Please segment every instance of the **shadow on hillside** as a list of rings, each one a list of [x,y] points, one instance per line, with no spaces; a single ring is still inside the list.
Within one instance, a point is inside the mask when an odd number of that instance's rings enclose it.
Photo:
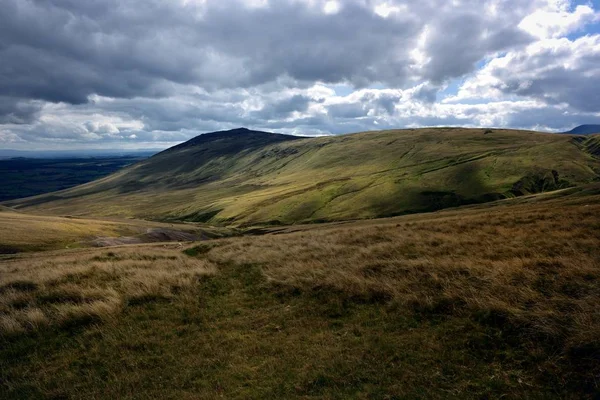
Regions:
[[[373,202],[369,205],[371,209],[377,210],[377,217],[388,217],[406,214],[437,211],[442,209],[489,202],[508,198],[505,194],[492,191],[488,186],[479,163],[471,162],[449,167],[454,171],[449,174],[446,182],[434,182],[430,189],[424,190],[409,188],[398,186],[397,190],[386,197]],[[447,186],[455,186],[456,190],[448,190]],[[447,182],[453,182],[456,185],[448,185]]]

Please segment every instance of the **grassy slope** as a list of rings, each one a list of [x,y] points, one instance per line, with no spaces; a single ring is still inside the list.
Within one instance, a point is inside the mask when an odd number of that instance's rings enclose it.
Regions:
[[[136,236],[145,241],[145,235],[151,230],[163,230],[185,232],[196,235],[213,236],[222,236],[227,233],[225,228],[216,228],[179,224],[171,224],[134,220],[105,220],[34,215],[10,210],[5,208],[0,208],[0,254],[9,254],[21,252],[60,249],[67,247],[84,247],[92,245],[91,240],[100,237],[116,238],[125,236],[130,237]]]
[[[523,192],[542,190],[539,179],[553,180],[551,170],[557,170],[562,185],[587,183],[599,178],[600,161],[589,152],[593,147],[570,135],[555,135],[521,131],[499,130],[486,134],[480,129],[440,128],[373,132],[342,136],[288,141],[269,145],[272,139],[261,136],[252,143],[246,134],[241,142],[233,136],[175,148],[104,179],[65,191],[13,202],[8,204],[54,214],[133,216],[143,218],[180,219],[237,224],[270,223],[291,223],[376,217],[431,210],[472,202],[484,201],[508,195],[516,182],[523,182]],[[598,140],[593,137],[584,140]]]
[[[552,398],[592,398],[599,393],[600,279],[600,188],[596,186],[504,202],[493,207],[486,206],[339,225],[317,225],[295,233],[224,239],[196,244],[183,252],[175,246],[132,246],[107,249],[84,249],[20,256],[0,264],[0,398],[240,398]]]

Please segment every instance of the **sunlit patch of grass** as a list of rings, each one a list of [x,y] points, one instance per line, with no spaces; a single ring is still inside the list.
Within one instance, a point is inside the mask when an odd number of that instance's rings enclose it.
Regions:
[[[92,300],[88,302],[77,304],[67,302],[60,304],[54,306],[53,313],[57,324],[64,327],[75,327],[88,324],[105,322],[111,318],[120,311],[123,303],[123,299],[115,289],[104,291],[104,298]]]
[[[171,224],[138,220],[105,220],[34,215],[20,212],[7,211],[0,213],[0,255],[37,251],[87,247],[96,246],[94,239],[100,237],[113,240],[118,244],[119,237],[139,237],[140,242],[156,242],[148,232],[157,231],[171,231],[197,235],[201,237],[219,237],[231,234],[230,230],[225,228],[215,228],[207,226],[198,226],[182,224]]]
[[[120,312],[124,305],[168,298],[195,283],[199,277],[215,273],[215,267],[209,262],[190,258],[165,247],[158,246],[139,249],[133,248],[121,248],[109,251],[92,250],[84,254],[78,252],[61,254],[51,257],[42,254],[3,263],[0,267],[0,312],[3,318],[2,332],[18,332],[37,329],[43,325],[64,325],[72,323],[101,322]]]

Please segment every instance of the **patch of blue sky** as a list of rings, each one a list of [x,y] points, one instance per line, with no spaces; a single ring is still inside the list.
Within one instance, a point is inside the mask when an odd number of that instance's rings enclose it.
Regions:
[[[580,37],[587,35],[595,35],[600,34],[600,17],[594,21],[587,24],[579,30],[572,32],[566,36],[569,40],[574,40]],[[578,5],[586,5],[591,7],[596,13],[600,13],[600,0],[575,0],[571,2],[571,9],[575,9]]]
[[[325,86],[335,91],[336,96],[339,96],[344,97],[349,95],[355,91],[354,87],[352,85],[344,84],[327,84]]]

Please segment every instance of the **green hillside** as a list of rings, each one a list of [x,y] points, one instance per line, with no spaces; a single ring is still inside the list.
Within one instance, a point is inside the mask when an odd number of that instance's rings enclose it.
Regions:
[[[95,215],[195,221],[239,225],[260,224],[277,224],[369,218],[432,210],[552,190],[588,183],[599,179],[598,136],[555,135],[525,131],[451,128],[426,128],[369,132],[334,137],[302,138],[251,131],[243,129],[202,135],[100,180],[59,192],[5,203],[12,206],[58,215]]]

